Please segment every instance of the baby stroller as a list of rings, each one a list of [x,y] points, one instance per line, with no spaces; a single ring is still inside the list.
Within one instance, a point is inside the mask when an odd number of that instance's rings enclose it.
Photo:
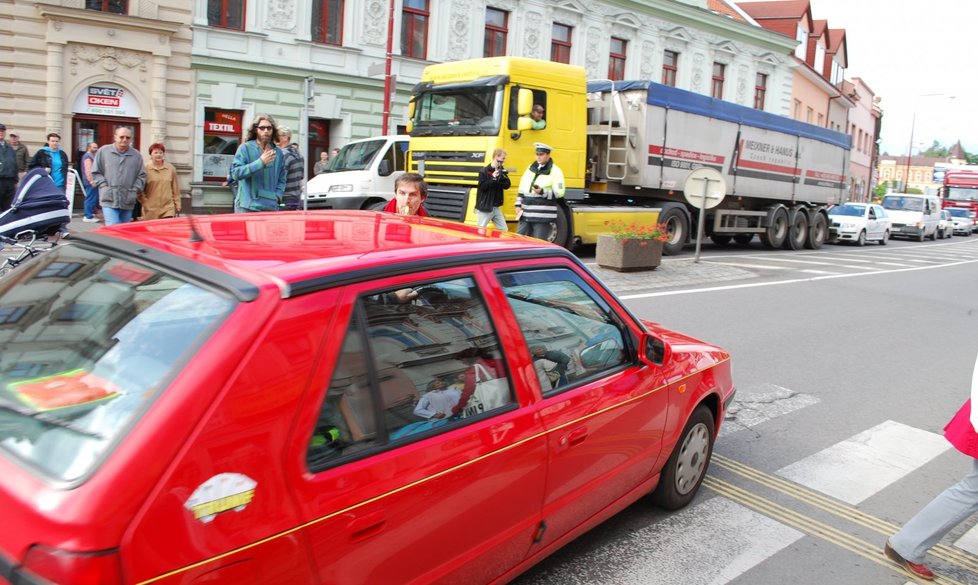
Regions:
[[[69,203],[64,190],[57,187],[47,171],[42,168],[36,168],[31,170],[24,176],[19,184],[10,209],[0,213],[0,235],[12,238],[25,231],[33,231],[37,238],[45,238],[52,235],[67,232],[66,226],[72,220],[68,209]]]

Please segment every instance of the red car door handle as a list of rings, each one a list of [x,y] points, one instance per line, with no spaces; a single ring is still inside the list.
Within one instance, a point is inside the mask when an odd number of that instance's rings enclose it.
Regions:
[[[560,442],[561,446],[569,447],[577,445],[583,442],[587,438],[588,434],[587,428],[582,427],[572,431],[569,433],[561,437]]]
[[[385,522],[385,515],[383,511],[376,511],[354,519],[349,522],[347,526],[348,532],[353,542],[364,540],[382,532]]]

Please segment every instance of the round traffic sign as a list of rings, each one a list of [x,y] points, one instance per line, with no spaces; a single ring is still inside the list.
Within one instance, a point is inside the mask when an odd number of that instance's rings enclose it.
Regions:
[[[685,181],[683,191],[686,199],[693,207],[708,209],[715,207],[723,200],[726,190],[726,183],[721,173],[715,169],[707,167],[702,167],[690,173]]]

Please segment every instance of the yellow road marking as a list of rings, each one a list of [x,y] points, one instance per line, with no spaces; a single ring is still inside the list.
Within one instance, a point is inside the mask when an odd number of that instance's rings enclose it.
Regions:
[[[886,538],[899,531],[899,526],[861,511],[850,505],[784,479],[770,475],[728,458],[714,453],[712,459],[714,464],[743,478],[754,482],[852,523],[862,526],[884,536],[879,542],[869,542],[818,520],[721,479],[711,476],[704,478],[704,486],[721,495],[811,536],[815,536],[908,577],[906,572],[883,555],[883,544]],[[960,568],[978,573],[978,558],[960,549],[939,544],[929,550],[932,555]],[[950,585],[967,585],[943,575],[938,575],[934,583]]]

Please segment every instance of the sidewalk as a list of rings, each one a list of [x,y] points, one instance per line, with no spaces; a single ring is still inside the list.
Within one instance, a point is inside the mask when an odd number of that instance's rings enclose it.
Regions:
[[[586,262],[587,267],[618,295],[637,294],[667,288],[680,289],[711,286],[727,281],[747,279],[756,276],[752,272],[736,267],[720,263],[702,261],[695,263],[691,253],[687,252],[678,257],[666,257],[655,270],[623,273],[600,267],[592,260]]]

